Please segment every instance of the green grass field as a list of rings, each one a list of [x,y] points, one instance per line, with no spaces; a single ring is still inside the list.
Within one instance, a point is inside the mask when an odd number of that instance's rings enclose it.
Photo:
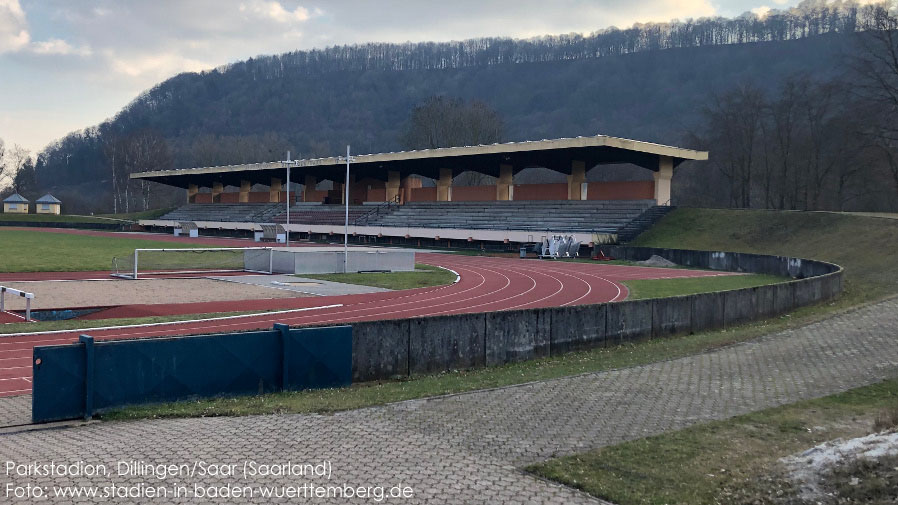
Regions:
[[[416,264],[413,272],[361,273],[319,274],[303,274],[298,277],[382,288],[396,290],[440,286],[450,284],[455,280],[455,274],[445,269],[425,264]]]
[[[66,223],[85,223],[89,224],[98,223],[114,223],[118,221],[136,221],[142,219],[155,219],[173,209],[158,209],[131,213],[109,214],[85,215],[75,215],[63,214],[59,215],[41,214],[20,214],[0,213],[0,222],[36,222],[45,223],[49,222]]]
[[[159,241],[121,237],[99,237],[84,235],[23,230],[0,229],[0,272],[78,271],[110,270],[113,257],[126,257],[133,254],[134,248],[157,248],[172,247],[172,243]]]

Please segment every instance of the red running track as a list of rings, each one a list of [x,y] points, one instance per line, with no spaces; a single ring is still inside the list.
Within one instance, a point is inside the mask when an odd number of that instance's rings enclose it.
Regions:
[[[154,337],[270,328],[276,322],[297,326],[518,309],[575,305],[624,300],[628,294],[621,280],[725,275],[717,272],[595,264],[464,256],[418,252],[416,261],[455,270],[460,276],[458,283],[440,287],[359,295],[183,304],[138,307],[155,307],[159,314],[221,312],[236,310],[284,310],[337,305],[341,306],[292,313],[264,314],[214,321],[195,321],[152,326],[80,331],[52,332],[0,337],[0,396],[27,394],[31,389],[31,359],[33,346],[73,343],[80,333],[88,332],[98,340]]]

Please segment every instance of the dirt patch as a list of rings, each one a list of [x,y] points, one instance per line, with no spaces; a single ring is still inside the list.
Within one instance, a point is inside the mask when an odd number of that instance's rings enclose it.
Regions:
[[[3,285],[36,294],[31,309],[45,309],[142,304],[183,303],[286,298],[309,296],[298,292],[262,286],[236,283],[204,278],[191,278],[189,279],[144,279],[136,280],[68,281],[10,282]],[[19,310],[25,308],[24,298],[7,296],[7,310]]]

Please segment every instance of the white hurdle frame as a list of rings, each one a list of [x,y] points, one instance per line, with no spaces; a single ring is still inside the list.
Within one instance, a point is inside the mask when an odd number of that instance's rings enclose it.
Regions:
[[[0,286],[0,312],[6,312],[5,307],[5,294],[8,292],[26,299],[26,313],[25,320],[31,322],[31,302],[34,298],[34,294],[32,293],[10,288],[4,286]]]
[[[175,252],[218,251],[236,251],[259,250],[267,250],[269,253],[269,267],[268,271],[260,270],[244,270],[253,273],[273,274],[273,254],[274,248],[270,247],[247,247],[243,248],[237,247],[229,248],[143,248],[134,250],[133,263],[133,271],[131,276],[113,273],[112,276],[137,280],[138,278],[138,264],[139,252]]]

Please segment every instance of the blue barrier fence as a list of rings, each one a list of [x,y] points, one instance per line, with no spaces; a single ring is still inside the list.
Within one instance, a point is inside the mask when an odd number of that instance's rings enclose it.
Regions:
[[[273,330],[198,336],[94,342],[92,337],[84,335],[77,344],[35,347],[33,353],[32,422],[41,422],[90,417],[98,411],[133,404],[173,401],[190,398],[224,395],[241,395],[348,386],[352,378],[352,328],[348,326],[291,329],[285,325],[275,325]]]

